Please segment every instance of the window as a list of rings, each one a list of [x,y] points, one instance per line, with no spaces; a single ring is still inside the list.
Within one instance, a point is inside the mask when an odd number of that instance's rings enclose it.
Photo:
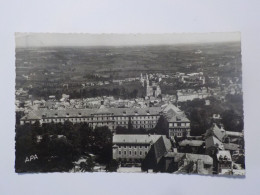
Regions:
[[[132,155],[132,151],[129,151],[129,155],[131,156]]]
[[[118,154],[121,155],[121,151],[118,151]]]
[[[135,157],[137,154],[137,152],[135,150],[134,153]]]
[[[124,151],[124,155],[126,155],[126,151]]]
[[[142,155],[142,151],[140,151],[139,155],[140,153],[140,157]]]
[[[145,155],[147,155],[147,151],[146,150]]]

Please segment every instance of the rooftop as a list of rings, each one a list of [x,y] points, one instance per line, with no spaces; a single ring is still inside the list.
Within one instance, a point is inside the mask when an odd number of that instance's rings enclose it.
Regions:
[[[204,142],[205,141],[197,140],[188,140],[186,139],[180,142],[179,143],[180,146],[187,146],[185,145],[193,146],[197,146],[197,147],[201,146]]]
[[[149,135],[131,134],[117,134],[113,136],[113,144],[136,144],[134,143],[143,144],[147,144],[154,143],[163,135]]]

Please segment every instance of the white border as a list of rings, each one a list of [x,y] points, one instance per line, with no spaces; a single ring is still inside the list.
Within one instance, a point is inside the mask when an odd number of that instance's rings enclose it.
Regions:
[[[259,116],[260,70],[259,66],[260,46],[259,36],[260,32],[259,20],[260,16],[259,8],[260,4],[259,0],[246,1],[242,0],[174,0],[128,0],[124,1],[120,0],[97,0],[93,1],[75,0],[46,0],[42,1],[28,0],[23,1],[15,0],[9,0],[1,3],[0,10],[1,39],[0,43],[0,91],[1,109],[0,113],[1,125],[0,135],[1,139],[0,146],[1,161],[0,170],[0,194],[106,194],[212,194],[260,194],[259,179],[260,173],[259,164],[260,160],[259,143],[260,132],[258,126]],[[245,179],[239,179],[220,177],[161,174],[107,174],[101,173],[95,174],[91,173],[81,174],[34,174],[18,175],[14,173],[14,126],[15,122],[14,109],[15,65],[14,32],[60,32],[115,33],[151,33],[206,32],[226,32],[240,31],[242,38],[242,49],[245,120],[246,162],[247,174]]]

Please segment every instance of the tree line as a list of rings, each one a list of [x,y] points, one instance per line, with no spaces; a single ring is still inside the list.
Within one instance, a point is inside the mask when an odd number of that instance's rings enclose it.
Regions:
[[[81,170],[92,170],[93,164],[97,163],[106,165],[107,171],[116,170],[115,166],[118,166],[112,159],[112,134],[108,127],[97,127],[94,129],[86,123],[80,123],[74,124],[68,121],[63,124],[61,123],[53,124],[55,123],[44,124],[40,126],[39,122],[32,124],[16,125],[16,135],[15,139],[16,143],[16,155],[15,168],[16,172],[55,172],[70,171],[74,166],[73,162],[77,161],[80,157],[94,155],[94,158],[87,158],[94,161],[89,169],[84,169],[84,165]],[[86,161],[86,166],[91,163]],[[34,157],[30,159],[31,155]]]

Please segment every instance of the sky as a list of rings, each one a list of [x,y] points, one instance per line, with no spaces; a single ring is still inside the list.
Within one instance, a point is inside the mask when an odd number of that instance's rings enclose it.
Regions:
[[[15,33],[15,37],[16,47],[50,47],[57,46],[55,47],[78,46],[118,46],[153,45],[168,45],[181,44],[194,43],[225,42],[229,42],[240,41],[240,32],[229,32],[227,33],[195,33],[163,34],[95,34],[73,33]]]

